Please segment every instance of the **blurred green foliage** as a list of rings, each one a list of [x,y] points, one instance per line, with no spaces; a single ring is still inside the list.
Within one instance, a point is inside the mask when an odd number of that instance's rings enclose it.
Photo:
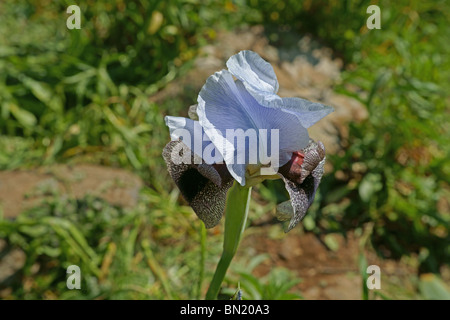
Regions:
[[[271,258],[266,254],[261,254],[242,261],[234,266],[236,276],[232,277],[227,281],[231,284],[229,289],[222,290],[222,293],[227,297],[232,296],[235,285],[235,283],[239,283],[239,287],[243,299],[254,300],[289,300],[300,299],[304,298],[300,294],[291,292],[296,289],[294,287],[302,281],[291,274],[292,272],[284,268],[276,267],[269,273],[262,277],[257,277],[252,274],[253,270],[259,265]]]
[[[371,236],[372,243],[382,257],[396,258],[413,253],[420,253],[421,264],[420,271],[439,272],[440,266],[450,263],[449,210],[448,206],[450,165],[448,161],[450,150],[448,119],[450,66],[449,61],[450,46],[445,40],[450,29],[448,25],[449,7],[444,2],[426,3],[415,1],[408,5],[380,3],[382,10],[382,29],[362,32],[356,36],[354,50],[347,50],[351,56],[338,91],[355,97],[367,106],[370,119],[360,124],[351,124],[345,153],[329,157],[334,166],[333,176],[327,177],[320,189],[321,197],[318,226],[328,232],[335,228],[343,230],[360,226],[369,221],[374,223]]]
[[[140,205],[132,210],[126,210],[111,205],[103,200],[89,196],[79,200],[68,199],[55,194],[41,205],[26,212],[13,221],[4,220],[0,225],[0,234],[3,238],[6,234],[10,246],[19,247],[27,254],[26,263],[19,273],[19,278],[6,279],[6,284],[14,289],[12,297],[30,299],[81,299],[186,299],[196,294],[190,286],[186,286],[186,282],[198,282],[198,274],[185,272],[185,270],[198,268],[197,258],[199,249],[195,244],[199,241],[196,231],[187,218],[191,212],[186,207],[180,208],[174,201],[172,206],[165,206],[161,209],[161,199],[148,189],[143,193]],[[66,268],[73,264],[78,265],[82,271],[81,290],[66,290]],[[169,234],[175,230],[162,220],[166,214],[171,215],[178,220],[178,227],[185,231],[174,236]],[[157,247],[152,240],[156,236],[161,244],[167,241],[177,246]],[[162,259],[171,267],[163,269],[159,263]],[[152,214],[148,215],[148,207],[152,208]],[[170,274],[170,287],[167,281]]]
[[[169,138],[162,116],[179,113],[188,106],[170,100],[161,105],[150,102],[149,97],[190,68],[199,47],[214,39],[217,30],[263,23],[272,45],[283,46],[283,32],[310,33],[332,47],[346,64],[337,91],[355,97],[367,107],[370,117],[361,124],[350,124],[349,137],[343,141],[344,151],[327,157],[334,170],[322,180],[316,200],[303,224],[306,230],[319,234],[342,233],[354,229],[364,235],[381,256],[391,258],[417,254],[421,272],[439,273],[440,267],[450,262],[449,211],[449,134],[448,130],[449,80],[449,4],[445,1],[338,1],[186,0],[78,1],[82,14],[82,29],[67,31],[66,25],[68,1],[23,1],[3,0],[0,6],[0,169],[13,169],[67,161],[92,162],[131,169],[146,181],[138,206],[131,210],[125,210],[89,197],[76,201],[54,195],[44,204],[26,212],[14,221],[0,219],[0,236],[12,246],[21,248],[26,253],[26,263],[16,279],[10,279],[11,298],[111,298],[155,299],[200,297],[205,287],[192,285],[210,276],[220,252],[220,237],[209,234],[205,276],[199,271],[198,261],[201,254],[199,224],[189,208],[178,202],[179,193],[169,181],[160,152]],[[282,269],[260,279],[237,267],[228,283],[240,282],[248,298],[299,298],[291,290],[297,282]],[[84,271],[82,291],[67,291],[65,268],[70,264],[78,264]],[[260,192],[269,202],[265,208],[255,204],[255,211],[265,212],[284,197],[276,183],[269,182]],[[382,30],[366,30],[368,4],[377,4],[381,7]],[[422,281],[417,288],[424,298],[445,297],[441,285]]]

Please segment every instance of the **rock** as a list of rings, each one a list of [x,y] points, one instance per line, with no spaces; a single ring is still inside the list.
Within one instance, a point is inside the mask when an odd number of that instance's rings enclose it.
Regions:
[[[43,167],[34,170],[0,171],[0,204],[5,218],[11,218],[16,217],[19,213],[28,208],[35,206],[48,195],[57,194],[60,196],[67,196],[79,199],[88,194],[100,197],[112,204],[124,207],[133,207],[137,203],[139,191],[143,184],[139,177],[127,171],[122,169],[86,164],[75,165],[73,166],[61,164],[49,167]]]
[[[15,248],[12,249],[7,246],[4,240],[0,239],[0,288],[1,288],[3,283],[5,282],[24,266],[26,258],[25,253],[21,249]]]

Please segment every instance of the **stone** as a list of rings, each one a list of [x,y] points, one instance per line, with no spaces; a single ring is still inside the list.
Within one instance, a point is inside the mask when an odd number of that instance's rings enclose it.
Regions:
[[[36,205],[47,196],[55,193],[61,196],[67,196],[79,199],[89,194],[99,197],[114,205],[118,205],[124,207],[131,207],[136,206],[140,188],[144,185],[139,177],[125,170],[116,168],[87,164],[70,165],[58,164],[58,165],[29,170],[4,171],[0,171],[0,204],[4,218],[15,218],[20,212]]]

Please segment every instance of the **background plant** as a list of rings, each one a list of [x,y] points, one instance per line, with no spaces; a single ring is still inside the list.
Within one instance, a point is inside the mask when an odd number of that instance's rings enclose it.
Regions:
[[[67,1],[20,1],[4,0],[0,5],[0,169],[22,168],[62,162],[88,162],[126,168],[140,175],[146,181],[136,208],[124,210],[92,197],[76,201],[52,194],[47,202],[20,215],[16,221],[0,219],[0,236],[12,248],[21,248],[26,254],[26,265],[17,276],[1,286],[12,288],[9,298],[135,298],[150,299],[199,297],[199,288],[190,284],[210,276],[220,252],[220,235],[207,233],[208,249],[205,257],[205,275],[201,275],[198,261],[201,254],[199,224],[190,210],[181,203],[175,186],[169,183],[160,152],[169,138],[162,118],[170,108],[171,115],[184,109],[194,101],[168,101],[162,105],[150,102],[149,97],[191,67],[198,48],[212,40],[220,29],[262,24],[273,45],[283,46],[285,32],[310,33],[331,47],[344,59],[345,67],[337,91],[358,98],[369,110],[369,118],[361,124],[351,124],[343,153],[328,158],[334,169],[322,181],[316,200],[303,224],[306,231],[326,236],[353,230],[368,237],[365,246],[373,246],[381,257],[395,258],[417,255],[420,266],[418,272],[434,272],[438,278],[441,267],[449,264],[449,147],[448,116],[449,42],[449,5],[444,1],[371,2],[367,1],[207,1],[185,0],[157,1],[81,1],[82,29],[69,31],[65,28]],[[269,297],[278,284],[275,273],[258,282],[251,274],[235,272],[239,275],[228,279],[233,292],[239,280],[252,297]],[[65,289],[65,267],[74,260],[89,271],[82,286],[85,291],[69,292]],[[267,207],[256,204],[253,210],[264,212],[286,198],[274,182],[259,188]],[[383,29],[369,31],[364,28],[368,4],[380,5]],[[417,291],[429,299],[439,289],[422,279]]]

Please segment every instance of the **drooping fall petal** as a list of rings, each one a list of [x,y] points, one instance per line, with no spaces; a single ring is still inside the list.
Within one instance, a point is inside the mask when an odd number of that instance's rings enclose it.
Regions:
[[[325,156],[325,150],[323,145],[320,141],[316,143],[311,140],[310,144],[305,149],[294,155],[291,161],[287,163],[284,167],[280,168],[280,172],[286,188],[290,196],[290,200],[293,210],[289,225],[286,232],[290,231],[294,227],[303,219],[308,209],[311,205],[314,199],[318,187],[324,172]]]
[[[171,141],[165,147],[163,151],[163,157],[166,163],[170,175],[179,189],[184,198],[193,209],[197,215],[205,224],[208,229],[218,224],[225,210],[226,196],[228,189],[233,185],[233,179],[226,170],[218,165],[210,165],[203,162],[199,159],[194,159],[197,157],[189,148],[177,148],[184,142],[178,141]],[[191,159],[190,164],[178,164],[173,161],[177,157],[184,157],[187,155],[177,153],[188,152],[188,155]]]

